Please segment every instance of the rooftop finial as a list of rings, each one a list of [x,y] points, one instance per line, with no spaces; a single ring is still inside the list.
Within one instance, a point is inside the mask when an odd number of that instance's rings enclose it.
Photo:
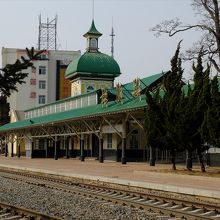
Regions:
[[[94,0],[92,0],[92,4],[93,2],[92,7],[92,20],[94,20]]]

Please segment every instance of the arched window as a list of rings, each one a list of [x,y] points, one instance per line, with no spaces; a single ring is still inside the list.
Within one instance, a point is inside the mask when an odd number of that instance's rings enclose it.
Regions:
[[[87,93],[90,92],[94,91],[94,87],[90,85],[87,87]]]

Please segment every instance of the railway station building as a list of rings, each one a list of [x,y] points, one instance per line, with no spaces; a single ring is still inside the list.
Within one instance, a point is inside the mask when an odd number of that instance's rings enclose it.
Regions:
[[[93,20],[89,31],[83,35],[87,41],[87,47],[85,53],[70,63],[66,69],[65,76],[71,83],[71,97],[60,100],[33,108],[24,111],[24,119],[13,123],[10,123],[0,127],[0,137],[4,143],[6,148],[5,152],[6,156],[22,155],[33,158],[44,158],[53,157],[57,159],[60,157],[79,157],[83,162],[86,157],[92,157],[96,158],[102,163],[104,159],[116,161],[120,161],[124,164],[128,161],[144,161],[149,159],[149,149],[146,148],[146,141],[144,131],[144,113],[146,106],[146,99],[144,94],[147,87],[153,90],[161,84],[162,78],[165,73],[160,73],[141,79],[135,79],[131,82],[123,85],[119,83],[114,87],[114,80],[121,74],[119,65],[112,57],[99,51],[98,44],[99,37],[102,35],[96,28]],[[159,152],[160,159],[168,159],[168,152]]]

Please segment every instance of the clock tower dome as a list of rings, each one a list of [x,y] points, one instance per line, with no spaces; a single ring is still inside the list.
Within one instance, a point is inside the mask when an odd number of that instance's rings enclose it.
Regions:
[[[65,73],[65,77],[71,80],[71,96],[75,96],[80,95],[100,89],[105,89],[112,88],[114,84],[114,79],[120,75],[120,68],[118,64],[114,59],[114,58],[106,54],[100,52],[98,46],[98,39],[102,34],[96,28],[93,19],[91,26],[88,32],[83,35],[87,40],[87,45],[86,52],[78,58],[72,61],[68,66]]]

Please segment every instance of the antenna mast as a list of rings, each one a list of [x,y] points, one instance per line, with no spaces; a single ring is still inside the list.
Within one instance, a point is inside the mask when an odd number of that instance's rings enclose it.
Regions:
[[[41,50],[45,49],[48,50],[57,50],[57,20],[58,16],[56,15],[54,19],[50,21],[49,21],[48,17],[46,23],[42,23],[41,20],[41,15],[39,15],[39,28],[38,45],[38,49]]]
[[[92,2],[92,18],[94,21],[94,0]]]
[[[111,55],[114,59],[114,38],[115,36],[113,26],[113,18],[112,20],[112,28],[110,36],[111,36]]]

